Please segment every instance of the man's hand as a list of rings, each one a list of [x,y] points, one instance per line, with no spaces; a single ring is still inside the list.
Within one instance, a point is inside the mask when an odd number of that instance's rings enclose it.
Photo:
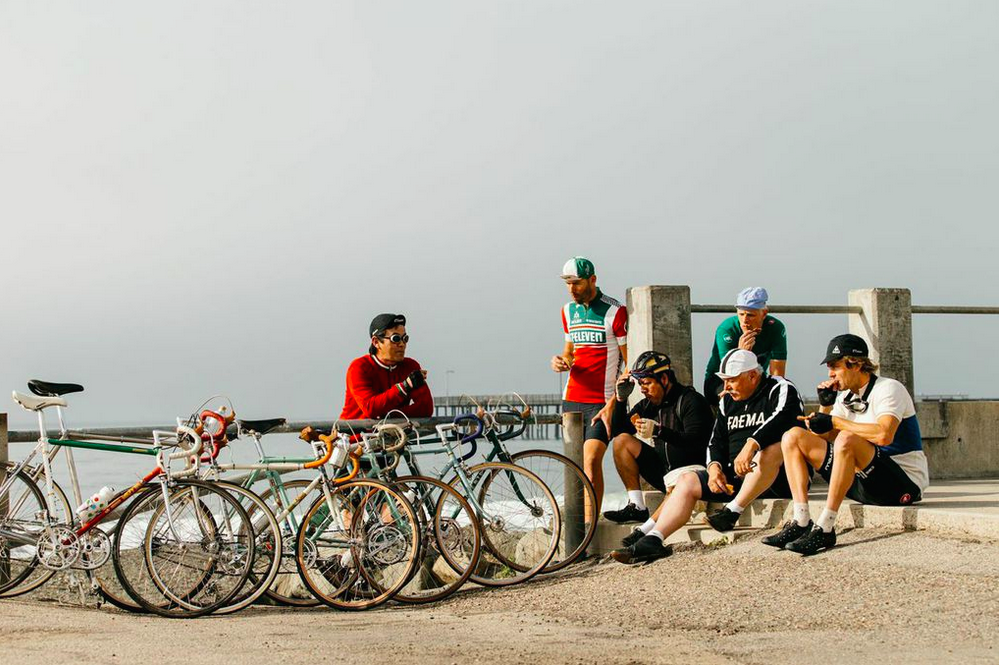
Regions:
[[[833,429],[833,424],[832,417],[828,414],[814,412],[806,416],[799,416],[798,419],[804,422],[809,430],[814,433],[819,435],[827,433]]]
[[[738,344],[738,348],[743,350],[752,351],[755,344],[756,338],[760,331],[759,328],[755,330],[750,330],[743,333],[740,337]]]
[[[610,420],[613,406],[612,402],[607,402],[594,416],[590,421],[590,425],[594,425],[599,421],[603,422],[605,429],[608,434],[611,432]]]
[[[635,386],[634,382],[631,379],[629,374],[625,372],[619,378],[615,386],[615,394],[618,402],[626,404],[629,397],[633,391]]]
[[[708,468],[708,488],[713,492],[719,494],[726,494],[730,495],[734,492],[729,488],[726,477],[719,464],[711,464]]]
[[[415,390],[427,384],[426,383],[427,370],[413,370],[410,374],[401,384],[408,395]]]
[[[554,355],[551,360],[551,367],[553,371],[558,372],[564,372],[569,370],[571,366],[569,362],[564,357],[559,355]]]
[[[761,450],[761,447],[755,439],[749,438],[743,448],[734,461],[734,467],[737,474],[743,477],[749,474],[756,466],[756,464],[753,459],[757,451]]]
[[[638,437],[645,439],[652,439],[659,423],[652,419],[640,418],[635,420],[634,425]]]

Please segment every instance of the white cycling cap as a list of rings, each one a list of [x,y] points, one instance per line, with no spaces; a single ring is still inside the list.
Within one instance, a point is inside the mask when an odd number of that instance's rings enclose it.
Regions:
[[[733,349],[726,354],[721,362],[719,370],[716,375],[723,379],[733,378],[743,373],[760,368],[756,355],[750,351],[739,349]]]

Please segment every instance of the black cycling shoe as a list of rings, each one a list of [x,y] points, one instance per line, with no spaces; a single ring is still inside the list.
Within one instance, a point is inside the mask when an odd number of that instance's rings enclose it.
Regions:
[[[822,550],[834,547],[836,543],[836,537],[835,530],[828,532],[823,531],[820,526],[814,525],[810,531],[796,540],[785,545],[786,550],[798,553],[807,556],[813,555]]]
[[[741,516],[740,514],[732,511],[726,507],[708,516],[707,521],[714,530],[721,532],[725,532],[733,530]]]
[[[672,552],[672,546],[664,544],[662,540],[652,535],[646,535],[629,547],[624,549],[614,550],[610,556],[619,562],[632,564],[646,563],[670,556]]]
[[[632,503],[628,503],[625,507],[619,510],[606,511],[602,514],[606,519],[619,524],[634,522],[646,522],[649,518],[649,510],[646,508],[640,509]]]
[[[633,545],[643,538],[646,534],[642,533],[641,529],[635,528],[629,535],[622,539],[621,543],[623,548],[627,548]]]
[[[800,526],[795,520],[791,520],[784,524],[780,532],[764,537],[761,542],[766,545],[783,549],[787,544],[796,540],[810,531],[814,524],[810,519],[807,526]]]

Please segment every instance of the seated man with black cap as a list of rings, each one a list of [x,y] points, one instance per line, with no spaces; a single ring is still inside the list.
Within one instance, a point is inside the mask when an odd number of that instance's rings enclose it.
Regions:
[[[667,355],[648,350],[637,358],[630,372],[625,372],[616,384],[616,390],[609,403],[615,465],[628,493],[628,504],[622,509],[603,513],[606,518],[617,523],[646,522],[647,531],[653,527],[639,482],[640,477],[661,492],[666,493],[665,477],[672,471],[693,465],[703,465],[711,432],[713,415],[707,400],[691,387],[680,384],[671,368],[671,361]],[[643,397],[629,412],[627,402],[637,382]]]
[[[905,386],[897,380],[876,376],[877,366],[870,360],[868,346],[860,336],[845,334],[831,339],[823,363],[827,366],[829,379],[818,385],[820,411],[802,418],[808,429],[796,427],[786,433],[781,445],[794,503],[794,517],[777,533],[762,539],[765,544],[808,555],[836,545],[835,523],[837,514],[844,497],[866,504],[897,506],[917,502],[929,484],[928,469],[913,401]],[[825,508],[814,525],[810,520],[806,479],[813,468],[829,482]]]
[[[384,313],[375,317],[368,328],[371,341],[368,354],[352,361],[346,374],[346,391],[344,405],[339,418],[343,420],[381,418],[393,410],[398,410],[410,417],[430,417],[434,411],[433,398],[425,380],[427,373],[418,362],[405,356],[409,336],[406,331],[406,319],[404,315]]]
[[[718,376],[723,380],[723,392],[708,448],[710,460],[707,467],[682,473],[660,510],[654,526],[644,536],[638,531],[625,539],[624,546],[610,555],[621,563],[634,563],[650,561],[670,555],[672,548],[664,544],[664,540],[688,522],[697,501],[717,502],[728,501],[725,507],[709,516],[708,521],[717,531],[729,531],[735,526],[743,510],[757,497],[788,498],[791,492],[781,470],[781,441],[785,432],[796,425],[803,412],[801,400],[793,384],[782,377],[767,377],[763,371],[754,352],[734,348],[721,361]]]

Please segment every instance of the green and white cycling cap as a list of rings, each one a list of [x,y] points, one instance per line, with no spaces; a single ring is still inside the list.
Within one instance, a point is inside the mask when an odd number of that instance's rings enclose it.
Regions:
[[[577,256],[568,260],[563,266],[561,277],[564,280],[588,279],[595,274],[595,269],[593,264],[588,258]]]

